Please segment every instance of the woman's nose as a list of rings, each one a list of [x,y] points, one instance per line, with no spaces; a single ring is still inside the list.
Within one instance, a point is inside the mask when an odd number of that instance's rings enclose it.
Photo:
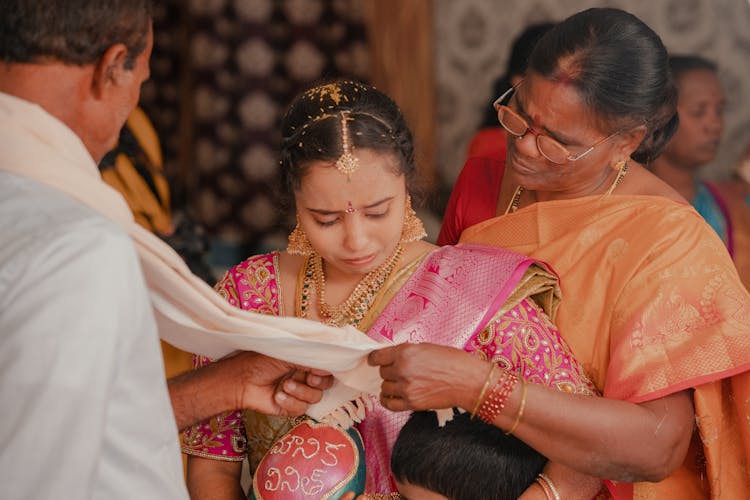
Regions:
[[[516,149],[520,151],[525,157],[535,158],[539,157],[540,153],[538,149],[537,143],[535,135],[531,129],[527,129],[524,135],[516,138]]]
[[[723,129],[723,123],[724,125],[723,118],[721,112],[715,112],[710,115],[708,119],[706,124],[709,130],[720,134]]]
[[[364,222],[359,214],[349,214],[345,221],[344,228],[345,232],[344,239],[344,247],[348,250],[355,252],[365,248],[367,243],[367,237],[366,230],[364,226]]]

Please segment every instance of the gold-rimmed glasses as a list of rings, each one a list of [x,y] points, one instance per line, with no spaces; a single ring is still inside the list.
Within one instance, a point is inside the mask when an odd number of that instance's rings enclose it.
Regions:
[[[543,133],[537,131],[532,127],[528,123],[524,118],[511,108],[501,103],[505,101],[516,89],[519,84],[509,89],[492,103],[497,112],[499,122],[507,132],[518,138],[524,137],[527,132],[531,132],[535,137],[538,150],[541,155],[552,163],[561,164],[579,160],[591,152],[598,146],[619,133],[615,132],[606,137],[602,138],[587,149],[577,155],[573,155],[566,147],[557,140]]]

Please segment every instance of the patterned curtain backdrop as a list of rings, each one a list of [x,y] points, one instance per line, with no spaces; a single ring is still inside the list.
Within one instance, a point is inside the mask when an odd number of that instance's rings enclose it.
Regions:
[[[187,13],[182,6],[182,0],[165,0],[154,4],[154,45],[150,63],[151,77],[142,87],[140,104],[150,117],[159,135],[164,155],[165,172],[170,182],[173,202],[179,201],[184,193],[184,180],[189,169],[189,164],[183,160],[187,156],[184,150],[186,126],[186,117],[184,101],[189,81],[183,77],[189,69],[185,54],[187,46],[185,39],[187,24]]]
[[[493,81],[504,72],[511,43],[527,24],[545,21],[558,21],[587,7],[608,6],[628,10],[642,19],[660,35],[668,49],[674,53],[695,53],[717,61],[727,97],[725,134],[717,161],[706,169],[707,176],[715,178],[728,176],[750,138],[750,6],[747,0],[531,0],[522,2],[511,0],[435,0],[436,78],[439,96],[438,165],[442,178],[452,185],[462,166],[468,140],[477,128],[486,108],[495,96],[491,95]]]
[[[165,40],[157,39],[152,67],[152,90],[144,93],[144,106],[151,113],[164,140],[165,156],[181,163],[176,165],[171,160],[168,167],[184,190],[184,201],[211,235],[223,241],[253,248],[282,244],[288,222],[278,203],[279,176],[278,172],[279,122],[288,104],[297,92],[322,78],[349,77],[367,81],[369,74],[369,58],[362,0],[193,0],[189,2],[167,1],[156,9],[155,32],[163,31]],[[180,120],[162,117],[162,105],[180,112]],[[162,74],[160,66],[174,65],[181,60],[180,68],[170,67]]]

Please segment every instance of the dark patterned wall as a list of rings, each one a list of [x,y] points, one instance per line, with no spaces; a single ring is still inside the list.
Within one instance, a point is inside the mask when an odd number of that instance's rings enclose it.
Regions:
[[[164,153],[165,168],[172,187],[173,195],[181,196],[181,169],[179,160],[181,120],[184,115],[181,104],[181,93],[185,84],[181,77],[187,69],[186,58],[182,55],[183,49],[181,36],[186,18],[186,13],[181,10],[182,0],[166,0],[156,3],[154,10],[154,45],[150,62],[151,78],[142,87],[140,104],[149,115],[158,131]]]
[[[280,242],[286,221],[277,201],[279,121],[292,97],[300,90],[321,79],[342,76],[367,80],[369,64],[361,0],[193,0],[188,10],[178,8],[185,2],[163,2],[155,14],[156,43],[152,64],[152,81],[144,92],[143,105],[152,116],[163,138],[170,176],[182,197],[211,235],[227,242],[253,247],[275,235]],[[172,115],[181,113],[181,120]]]

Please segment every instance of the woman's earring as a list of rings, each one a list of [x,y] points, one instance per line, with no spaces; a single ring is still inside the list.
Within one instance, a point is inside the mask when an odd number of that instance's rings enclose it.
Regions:
[[[621,160],[615,164],[612,168],[617,172],[616,178],[615,179],[607,191],[605,195],[610,195],[614,190],[622,181],[628,171],[628,160]]]
[[[411,204],[411,197],[407,194],[405,206],[405,214],[402,232],[401,243],[407,243],[417,241],[422,239],[427,236],[423,223],[418,217]]]
[[[290,254],[297,255],[308,256],[314,253],[314,250],[306,234],[300,225],[299,216],[298,214],[296,217],[296,225],[293,231],[288,235],[288,241],[287,252]]]

